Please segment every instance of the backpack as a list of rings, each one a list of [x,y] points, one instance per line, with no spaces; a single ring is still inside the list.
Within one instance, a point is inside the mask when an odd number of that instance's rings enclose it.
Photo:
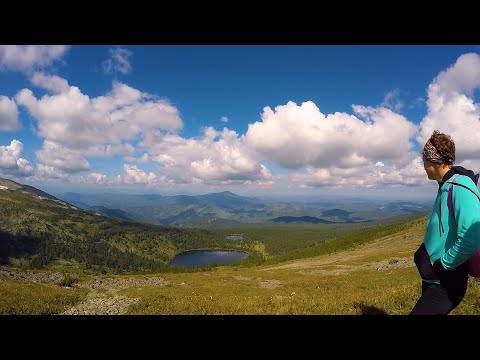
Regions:
[[[450,184],[448,192],[447,204],[448,206],[449,212],[452,216],[456,225],[457,225],[454,215],[453,202],[453,185],[457,185],[465,188],[473,193],[480,201],[480,197],[476,194],[469,188],[461,184],[455,182],[459,175],[458,173],[452,181],[453,182],[447,182]],[[480,278],[480,248],[469,260],[469,275],[475,277]],[[480,174],[475,174],[474,182],[476,186],[480,175]]]

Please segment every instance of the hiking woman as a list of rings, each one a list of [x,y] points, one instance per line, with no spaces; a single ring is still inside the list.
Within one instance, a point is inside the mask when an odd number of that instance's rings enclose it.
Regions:
[[[480,209],[479,192],[476,185],[478,178],[472,171],[459,166],[453,166],[455,159],[455,145],[450,136],[435,130],[423,148],[422,155],[425,170],[429,179],[437,181],[439,186],[433,210],[428,219],[423,242],[414,255],[414,260],[422,280],[422,291],[421,296],[411,311],[411,315],[424,315],[447,314],[457,307],[464,297],[467,289],[469,269],[469,259],[477,250],[480,246]],[[460,186],[452,186],[450,203],[448,199],[450,182],[454,182]]]

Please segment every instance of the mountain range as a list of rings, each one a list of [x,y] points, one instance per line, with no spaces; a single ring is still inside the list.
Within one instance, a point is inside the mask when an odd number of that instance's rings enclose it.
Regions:
[[[304,222],[309,223],[350,223],[372,221],[383,219],[396,215],[419,213],[425,213],[431,210],[430,206],[421,203],[400,201],[395,202],[367,201],[369,200],[349,202],[345,200],[322,202],[286,202],[267,200],[251,197],[240,196],[228,191],[195,196],[189,195],[165,196],[154,194],[116,194],[112,193],[94,194],[81,194],[72,192],[56,194],[59,198],[84,209],[94,210],[107,215],[154,224],[182,227],[197,227],[208,228],[242,226],[267,222],[276,223]]]
[[[247,227],[255,224],[275,227],[290,223],[303,223],[323,225],[360,223],[397,217],[403,214],[418,214],[429,209],[424,205],[407,202],[398,202],[382,204],[375,202],[354,203],[326,202],[296,203],[270,202],[257,198],[244,197],[228,192],[213,193],[199,196],[165,196],[153,194],[136,195],[104,194],[87,195],[72,193],[54,196],[34,187],[0,178],[0,263],[9,264],[22,268],[60,267],[78,268],[82,271],[107,272],[117,272],[167,269],[169,260],[182,251],[197,249],[238,249],[250,252],[250,258],[256,257],[258,244],[249,241],[233,242],[225,238],[230,229],[218,231],[200,228],[205,227],[218,228],[225,227],[230,228]],[[274,253],[280,250],[272,243]],[[285,230],[279,229],[277,233],[282,234]]]

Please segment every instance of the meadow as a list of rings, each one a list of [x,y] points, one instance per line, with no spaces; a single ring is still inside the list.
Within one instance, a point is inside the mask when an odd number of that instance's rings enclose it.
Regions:
[[[249,238],[256,235],[265,249],[276,249],[269,242],[293,241],[296,233],[300,241],[312,241],[312,246],[291,251],[304,252],[303,256],[290,260],[267,260],[261,264],[244,262],[234,265],[211,267],[194,271],[184,271],[120,275],[79,275],[77,280],[69,287],[52,284],[34,283],[28,281],[29,273],[23,273],[24,279],[8,279],[6,273],[15,273],[14,269],[3,267],[4,276],[0,276],[0,314],[51,314],[56,313],[79,314],[200,314],[204,315],[223,314],[233,315],[237,314],[368,315],[407,315],[419,297],[421,283],[412,259],[414,252],[421,243],[427,217],[421,218],[400,223],[373,227],[345,233],[340,232],[317,243],[313,239],[322,237],[322,232],[315,233],[314,228],[306,227],[299,232],[299,226],[294,226],[288,231],[283,228],[242,230]],[[466,297],[461,304],[452,314],[480,314],[480,281],[471,277]]]

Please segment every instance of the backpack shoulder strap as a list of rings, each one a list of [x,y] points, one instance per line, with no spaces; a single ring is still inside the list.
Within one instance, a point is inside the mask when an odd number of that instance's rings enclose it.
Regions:
[[[456,179],[461,175],[457,174],[453,179],[452,182],[447,182],[451,184],[450,185],[448,191],[447,205],[450,213],[454,219],[455,220],[454,216],[453,201],[453,186],[454,184],[460,185],[456,183],[455,183]]]
[[[455,182],[456,180],[460,175],[458,175],[450,182],[446,182],[450,184],[448,192],[447,204],[449,211],[453,218],[456,225],[455,215],[454,217],[453,200],[453,185],[457,185],[462,187],[468,190],[474,194],[479,200],[480,202],[480,197],[472,190],[466,186]]]

